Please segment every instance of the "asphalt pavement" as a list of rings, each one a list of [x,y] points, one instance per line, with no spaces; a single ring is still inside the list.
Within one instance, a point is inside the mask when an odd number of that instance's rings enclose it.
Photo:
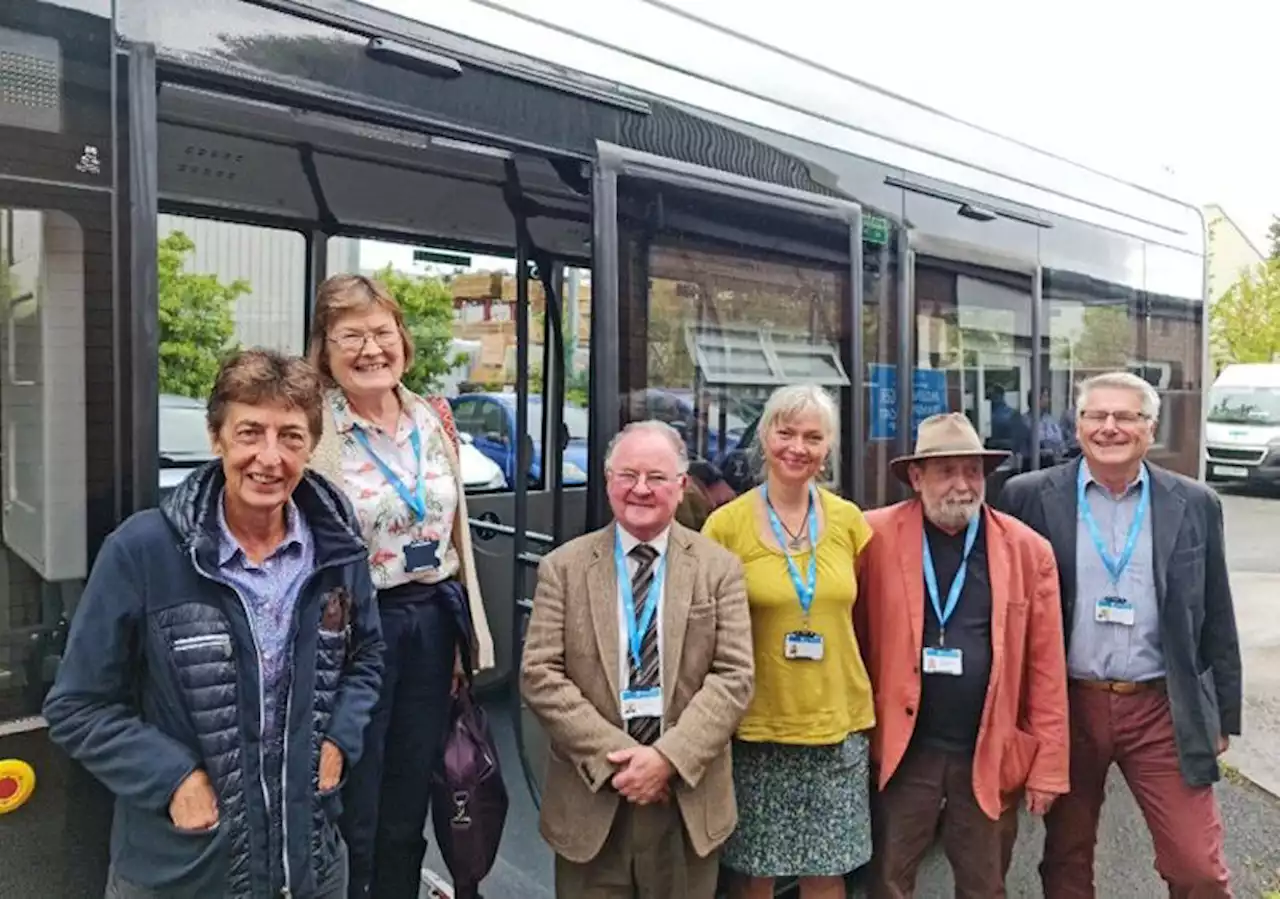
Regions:
[[[1228,556],[1245,667],[1245,735],[1235,739],[1225,759],[1227,776],[1216,788],[1226,830],[1226,847],[1235,895],[1241,899],[1280,899],[1280,782],[1280,497],[1222,489]],[[551,855],[537,834],[536,816],[517,763],[508,707],[500,701],[490,708],[512,802],[500,857],[485,885],[485,899],[551,899]],[[1154,868],[1154,855],[1143,819],[1119,772],[1114,770],[1100,828],[1094,878],[1100,899],[1163,899],[1169,894]],[[1036,871],[1043,841],[1043,824],[1024,814],[1006,892],[1010,898],[1043,896]],[[950,869],[939,849],[933,851],[922,865],[916,895],[920,899],[941,899],[954,895]],[[431,836],[427,866],[443,873],[444,869]],[[423,888],[422,899],[449,894]]]
[[[1280,785],[1280,497],[1250,494],[1229,488],[1222,491],[1228,560],[1244,661],[1245,689],[1244,736],[1235,739],[1226,757],[1227,777],[1216,787],[1226,831],[1226,848],[1236,897],[1258,899],[1280,889]],[[1100,829],[1095,868],[1097,895],[1103,899],[1164,899],[1169,893],[1154,869],[1154,854],[1142,816],[1118,771],[1113,771]],[[1042,895],[1036,871],[1043,840],[1043,825],[1024,815],[1007,889],[1009,897],[1037,897]],[[953,895],[949,868],[939,852],[932,853],[920,878],[917,899],[939,899]]]

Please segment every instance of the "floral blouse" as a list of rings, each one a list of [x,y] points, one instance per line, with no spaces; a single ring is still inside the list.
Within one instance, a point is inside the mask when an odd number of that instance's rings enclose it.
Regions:
[[[437,583],[455,575],[461,566],[451,538],[458,505],[458,489],[446,442],[451,440],[439,418],[423,403],[407,401],[394,435],[355,414],[341,390],[330,390],[327,395],[341,442],[341,460],[345,491],[353,506],[370,554],[371,575],[376,588],[385,589],[412,581]],[[416,492],[415,477],[419,468],[414,459],[411,437],[415,425],[419,429],[426,497],[426,518],[420,522],[355,435],[356,427],[364,431],[371,449],[411,492]],[[409,573],[405,569],[405,546],[417,540],[438,541],[437,557],[441,566]]]

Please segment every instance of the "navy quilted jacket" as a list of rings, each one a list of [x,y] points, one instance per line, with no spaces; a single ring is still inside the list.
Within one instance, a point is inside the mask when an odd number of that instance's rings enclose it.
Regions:
[[[307,471],[293,498],[315,537],[316,567],[301,591],[293,624],[283,773],[279,778],[263,763],[260,682],[254,638],[245,607],[236,591],[216,578],[217,504],[224,480],[219,461],[199,468],[165,499],[162,509],[135,513],[104,542],[74,617],[59,674],[44,706],[51,737],[116,794],[111,856],[120,877],[172,897],[226,897],[230,899],[314,895],[318,876],[331,868],[337,851],[340,790],[318,792],[318,758],[322,739],[332,740],[344,753],[346,772],[357,761],[381,681],[383,645],[364,546],[345,497],[323,477]],[[201,834],[174,828],[167,809],[176,788],[197,767],[207,771],[219,796],[219,825]],[[271,815],[269,795],[284,795],[284,815]]]

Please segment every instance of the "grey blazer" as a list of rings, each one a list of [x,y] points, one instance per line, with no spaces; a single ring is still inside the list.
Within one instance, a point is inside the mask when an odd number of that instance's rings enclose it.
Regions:
[[[1218,736],[1240,734],[1242,711],[1242,666],[1226,559],[1221,501],[1211,489],[1190,479],[1147,462],[1151,480],[1151,515],[1154,565],[1162,647],[1181,772],[1189,786],[1207,786],[1220,778],[1216,752]],[[1057,561],[1065,622],[1072,622],[1076,595],[1077,482],[1080,460],[1014,477],[1005,484],[995,506],[1021,520],[1051,541]]]

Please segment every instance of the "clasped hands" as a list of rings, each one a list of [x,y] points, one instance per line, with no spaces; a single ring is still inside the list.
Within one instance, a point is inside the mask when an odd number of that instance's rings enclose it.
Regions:
[[[670,762],[657,750],[651,746],[634,746],[609,753],[607,757],[608,761],[619,768],[610,781],[615,790],[630,802],[639,805],[670,802],[670,781],[675,772]]]

